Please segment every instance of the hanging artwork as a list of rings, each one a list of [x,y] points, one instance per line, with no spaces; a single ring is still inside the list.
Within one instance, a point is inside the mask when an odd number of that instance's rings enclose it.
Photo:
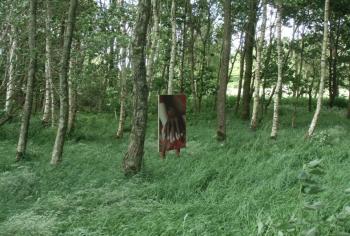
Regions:
[[[158,135],[159,143],[159,151],[163,159],[167,151],[172,150],[176,151],[178,157],[180,153],[180,149],[186,147],[186,121],[185,117],[186,111],[186,95],[159,95],[158,100],[158,107],[159,137]]]

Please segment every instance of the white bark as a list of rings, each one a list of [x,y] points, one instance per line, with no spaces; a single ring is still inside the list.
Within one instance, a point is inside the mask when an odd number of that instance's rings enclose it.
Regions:
[[[52,108],[52,104],[53,94],[50,94],[53,92],[52,85],[52,55],[51,28],[51,17],[52,19],[50,0],[46,0],[46,20],[45,24],[46,30],[46,41],[45,52],[46,56],[45,67],[45,87],[44,106],[44,110],[42,120],[44,123],[48,123],[50,118],[50,112],[54,112]]]
[[[15,37],[15,33],[12,26],[11,29],[12,27],[10,38],[10,42],[9,61],[8,77],[9,76],[7,83],[6,98],[5,106],[5,110],[6,114],[11,115],[13,107],[14,96],[15,84],[15,78],[14,71],[16,55],[16,51],[17,43]]]
[[[126,88],[127,68],[126,62],[127,52],[127,48],[123,48],[121,57],[122,57],[121,61],[120,82],[121,91],[120,92],[120,107],[118,127],[116,134],[117,139],[118,138],[122,138],[125,124],[126,112],[126,98],[127,92]]]
[[[278,2],[277,11],[277,40],[278,66],[278,76],[276,88],[276,92],[274,96],[274,104],[273,121],[272,125],[271,138],[276,138],[277,136],[278,127],[279,123],[279,110],[281,97],[282,79],[282,70],[283,66],[282,55],[282,43],[281,39],[282,29],[281,31],[282,26],[281,17],[282,5],[281,1]]]
[[[175,74],[174,73],[175,68],[176,52],[176,9],[176,1],[174,0],[172,0],[171,12],[171,16],[172,34],[172,42],[171,51],[170,66],[169,70],[168,89],[168,94],[171,95],[173,94],[173,82]]]
[[[266,0],[262,0],[263,8],[263,19],[261,27],[261,31],[260,38],[258,43],[257,52],[256,66],[255,73],[255,84],[254,99],[252,116],[251,123],[251,129],[255,130],[257,126],[258,112],[260,100],[260,94],[261,74],[261,62],[262,54],[264,43],[265,33],[267,18],[267,5]]]
[[[324,92],[324,87],[326,72],[326,57],[328,42],[328,28],[329,14],[329,10],[330,0],[325,0],[324,24],[324,31],[322,48],[321,65],[321,72],[319,90],[316,109],[308,131],[306,136],[309,138],[313,135],[316,126],[318,121],[322,105],[323,96]]]

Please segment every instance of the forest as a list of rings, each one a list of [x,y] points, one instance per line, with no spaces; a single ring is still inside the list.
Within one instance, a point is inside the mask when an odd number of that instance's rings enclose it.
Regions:
[[[350,0],[36,0],[0,0],[0,236],[52,235],[258,235],[350,236]],[[175,133],[180,124],[171,117],[173,113],[160,106],[160,95],[177,95],[186,100],[186,110],[181,110],[181,125],[187,132]],[[158,148],[160,136],[166,141],[182,138],[187,147],[171,151]],[[160,118],[166,128],[158,130]]]

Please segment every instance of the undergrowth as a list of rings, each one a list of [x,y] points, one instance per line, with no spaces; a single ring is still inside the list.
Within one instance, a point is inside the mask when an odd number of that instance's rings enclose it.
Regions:
[[[0,128],[0,235],[258,235],[299,235],[303,233],[311,235],[335,235],[338,231],[344,235],[350,235],[350,221],[339,221],[339,214],[346,214],[350,200],[346,190],[350,188],[350,121],[345,118],[345,111],[339,108],[323,110],[315,136],[309,142],[303,138],[312,116],[304,105],[299,107],[296,128],[291,129],[291,118],[292,104],[287,103],[282,109],[279,135],[277,140],[268,139],[271,128],[271,112],[269,111],[256,132],[249,131],[249,122],[243,122],[234,115],[232,109],[228,109],[228,125],[227,140],[219,144],[215,139],[215,116],[210,105],[199,115],[188,115],[187,148],[182,150],[180,159],[170,152],[164,162],[160,160],[157,150],[157,121],[152,107],[149,121],[145,146],[144,167],[142,172],[133,178],[125,178],[121,170],[121,161],[127,148],[130,125],[129,120],[124,138],[116,140],[114,136],[117,123],[113,114],[79,113],[76,129],[69,137],[65,147],[63,161],[59,167],[52,167],[49,163],[56,129],[43,128],[37,115],[32,120],[26,159],[18,163],[14,162],[16,142],[20,123],[16,119]],[[322,173],[317,182],[323,190],[309,198],[302,187],[301,173],[309,175],[306,165],[314,160],[322,160]],[[303,224],[294,226],[289,223],[294,219]],[[234,107],[229,99],[228,108]]]

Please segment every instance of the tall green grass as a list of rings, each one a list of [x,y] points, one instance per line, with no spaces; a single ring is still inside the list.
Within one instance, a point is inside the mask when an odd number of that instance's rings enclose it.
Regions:
[[[257,235],[262,222],[267,229],[263,235],[277,235],[280,225],[289,221],[302,207],[299,176],[304,164],[316,159],[321,159],[325,173],[321,180],[325,189],[318,197],[325,205],[320,211],[318,221],[305,218],[305,225],[289,235],[299,235],[301,231],[314,227],[319,228],[319,235],[334,235],[333,225],[323,223],[329,217],[340,212],[350,201],[350,196],[344,194],[344,190],[350,187],[350,121],[345,119],[345,111],[337,108],[323,110],[315,137],[308,142],[303,138],[312,116],[305,106],[298,107],[297,128],[291,129],[292,103],[284,102],[278,140],[269,139],[271,124],[271,110],[266,115],[257,132],[250,132],[248,122],[243,122],[234,115],[232,109],[228,109],[228,137],[226,142],[220,143],[215,141],[215,115],[208,101],[207,110],[196,116],[191,113],[188,117],[187,148],[182,150],[180,159],[170,152],[165,161],[161,161],[157,152],[157,125],[155,109],[151,108],[145,146],[144,167],[142,172],[133,178],[125,178],[121,169],[121,162],[128,145],[128,131],[123,139],[113,139],[117,123],[113,114],[79,114],[75,132],[69,137],[65,147],[63,161],[59,167],[51,167],[49,163],[56,129],[42,128],[38,117],[33,118],[29,138],[27,160],[18,163],[14,162],[15,150],[19,127],[18,119],[0,128],[0,235]],[[350,220],[343,226],[343,231],[350,233]],[[230,99],[227,107],[234,107]],[[129,122],[126,130],[130,130]]]

